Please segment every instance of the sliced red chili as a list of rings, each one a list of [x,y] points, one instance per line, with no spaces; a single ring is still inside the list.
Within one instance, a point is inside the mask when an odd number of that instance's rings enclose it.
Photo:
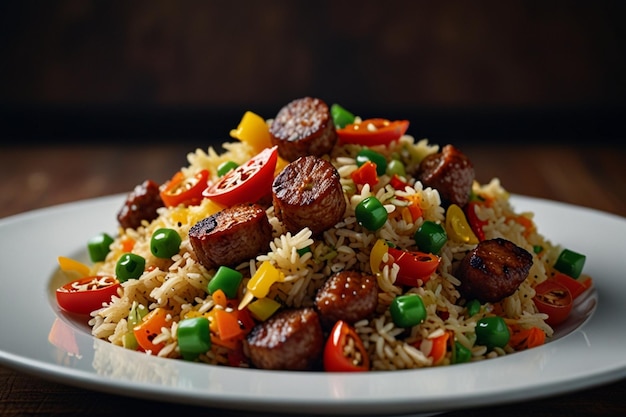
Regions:
[[[68,312],[80,314],[88,314],[102,307],[103,303],[111,301],[111,297],[116,294],[120,284],[118,280],[110,276],[87,276],[64,285],[56,290],[56,297],[58,306]]]
[[[200,204],[203,198],[202,193],[207,187],[208,183],[209,174],[208,170],[201,170],[192,177],[187,178],[180,170],[165,184],[160,193],[161,198],[167,207],[175,207],[179,205],[191,206]]]
[[[412,252],[389,247],[388,252],[393,258],[393,262],[399,266],[399,270],[396,279],[397,284],[412,286],[419,286],[427,282],[432,274],[438,268],[440,261],[440,257],[431,253],[419,252],[416,251]]]
[[[471,201],[465,206],[464,211],[468,222],[472,230],[480,242],[481,241],[485,240],[484,226],[489,222],[480,219],[476,213],[476,209],[479,203],[474,201]]]
[[[270,194],[278,157],[277,147],[275,147],[265,149],[247,162],[232,170],[223,176],[217,181],[208,187],[202,194],[219,204],[227,206],[232,206],[239,203],[249,202],[253,203]]]
[[[410,185],[406,181],[402,180],[398,174],[394,174],[391,178],[389,183],[394,189],[404,191],[405,188]]]
[[[362,341],[354,329],[346,322],[339,320],[335,324],[326,342],[323,357],[323,362],[324,370],[328,372],[359,372],[368,371],[370,366],[370,360]]]
[[[362,122],[349,124],[342,128],[336,130],[340,142],[346,144],[358,144],[367,146],[382,145],[386,145],[400,138],[407,131],[409,124],[409,120],[399,120],[393,121],[381,118],[364,119]]]

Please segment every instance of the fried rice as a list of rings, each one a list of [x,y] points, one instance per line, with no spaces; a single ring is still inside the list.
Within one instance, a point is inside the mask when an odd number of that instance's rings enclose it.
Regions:
[[[430,352],[433,340],[444,333],[471,351],[471,360],[476,361],[514,353],[516,348],[509,344],[491,349],[476,342],[475,327],[481,318],[493,315],[501,316],[511,328],[539,328],[549,340],[554,329],[546,323],[547,316],[538,311],[533,301],[536,286],[554,273],[554,262],[561,248],[541,235],[533,221],[533,213],[519,213],[511,204],[507,191],[495,177],[485,185],[474,181],[472,194],[491,203],[477,206],[477,215],[483,222],[485,239],[505,238],[532,254],[533,264],[527,278],[513,294],[496,303],[484,303],[478,314],[467,315],[467,302],[458,291],[460,282],[454,273],[461,260],[475,245],[449,239],[439,253],[441,261],[436,271],[424,285],[413,287],[396,285],[397,264],[386,265],[376,276],[378,287],[378,305],[374,317],[354,322],[354,328],[370,357],[371,370],[394,370],[449,365],[453,363],[450,345],[443,358],[435,362]],[[273,284],[267,297],[278,302],[282,308],[313,306],[316,292],[333,272],[357,270],[371,275],[370,252],[379,238],[404,248],[415,247],[414,233],[425,220],[444,225],[446,212],[437,189],[425,187],[414,178],[406,178],[409,186],[404,189],[395,189],[389,185],[390,175],[381,175],[376,186],[356,186],[351,175],[358,167],[355,157],[363,145],[337,145],[326,157],[339,172],[347,206],[344,219],[318,237],[313,235],[307,227],[294,234],[287,232],[270,204],[266,212],[273,231],[273,238],[268,251],[235,267],[244,275],[237,298],[243,297],[248,282],[263,262],[269,262],[284,274],[285,280]],[[134,242],[132,252],[146,258],[146,271],[137,279],[130,279],[122,283],[121,289],[111,302],[91,314],[89,323],[93,336],[123,347],[125,335],[129,333],[129,314],[134,306],[141,305],[152,311],[159,307],[168,309],[168,324],[152,342],[164,345],[156,354],[161,357],[182,359],[177,339],[177,324],[185,318],[210,315],[211,311],[220,307],[206,289],[216,270],[206,268],[199,263],[189,240],[189,229],[197,222],[219,210],[211,200],[206,199],[196,206],[161,207],[155,220],[143,221],[139,228],[119,228],[105,260],[90,267],[94,275],[115,275],[116,262],[127,249],[126,242]],[[217,178],[217,167],[226,160],[243,164],[257,153],[248,143],[236,140],[221,144],[221,148],[197,149],[187,155],[188,164],[180,169],[189,178],[202,169],[209,170],[211,178]],[[387,146],[369,147],[389,159],[397,157],[416,165],[425,157],[440,150],[440,146],[407,134]],[[388,308],[395,297],[409,293],[419,294],[426,308],[427,316],[422,323],[407,329],[395,325]],[[355,216],[355,207],[368,196],[378,197],[388,213],[388,219],[382,228],[372,232],[360,225]],[[166,227],[176,230],[182,239],[178,253],[168,259],[157,258],[150,252],[150,239],[155,230]],[[197,356],[198,362],[216,365],[228,365],[229,347],[213,343],[210,350]],[[414,220],[407,209],[409,202],[418,202],[422,216]]]

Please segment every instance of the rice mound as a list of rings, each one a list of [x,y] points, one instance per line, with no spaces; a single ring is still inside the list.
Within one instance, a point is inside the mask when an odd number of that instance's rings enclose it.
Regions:
[[[545,323],[546,315],[538,313],[532,300],[535,285],[547,279],[559,249],[538,233],[532,222],[532,213],[516,213],[509,200],[509,195],[496,177],[486,184],[473,183],[473,192],[493,201],[489,206],[481,205],[477,215],[487,223],[484,229],[486,239],[502,237],[531,252],[534,261],[529,276],[514,294],[497,303],[486,303],[479,314],[466,318],[464,302],[456,287],[461,283],[454,275],[455,267],[473,246],[449,239],[440,252],[441,262],[437,271],[423,286],[406,289],[394,284],[398,265],[387,266],[378,274],[379,302],[376,316],[370,320],[362,320],[354,325],[370,356],[372,370],[407,369],[434,366],[428,354],[428,343],[417,344],[449,331],[453,338],[471,351],[473,361],[509,354],[515,351],[509,346],[489,350],[470,337],[479,319],[496,312],[510,325],[541,328],[549,338],[554,330]],[[338,170],[348,206],[342,221],[315,240],[307,227],[295,234],[286,232],[270,206],[266,211],[274,232],[269,251],[236,267],[245,276],[239,292],[245,291],[246,283],[263,261],[269,261],[285,275],[285,281],[274,283],[268,296],[286,307],[312,306],[316,291],[329,276],[338,271],[355,269],[371,274],[369,258],[374,243],[381,238],[404,248],[415,247],[414,233],[425,220],[444,223],[445,213],[437,190],[423,187],[419,181],[411,180],[405,190],[396,190],[388,185],[390,177],[384,174],[373,189],[366,185],[358,192],[350,175],[357,167],[355,156],[362,147],[358,145],[335,146],[328,158]],[[119,229],[106,260],[93,266],[94,274],[115,274],[116,262],[124,251],[124,240],[132,239],[135,243],[133,252],[146,258],[146,272],[139,278],[124,282],[118,296],[100,310],[93,312],[89,323],[94,337],[122,346],[124,334],[128,332],[128,314],[134,302],[152,309],[165,306],[170,312],[171,327],[163,329],[153,343],[166,343],[157,356],[181,359],[176,337],[178,323],[182,318],[207,314],[216,304],[206,288],[216,270],[208,270],[199,263],[189,241],[188,230],[198,221],[213,213],[215,209],[210,200],[205,199],[199,206],[160,208],[156,220],[144,223],[137,229]],[[223,144],[223,153],[211,147],[206,150],[198,149],[187,155],[188,165],[180,169],[189,177],[201,169],[207,169],[214,178],[220,163],[231,160],[241,164],[256,154],[247,143],[237,141]],[[417,293],[423,298],[428,314],[424,322],[407,330],[394,325],[388,308],[393,298],[403,293]],[[425,139],[417,141],[409,134],[389,146],[370,147],[389,158],[396,154],[415,163],[440,149]],[[354,209],[360,201],[372,194],[385,205],[390,218],[381,229],[372,232],[358,224]],[[169,259],[158,259],[150,253],[150,237],[155,230],[164,227],[176,229],[182,239],[179,253]],[[228,365],[228,348],[213,343],[211,350],[197,358],[201,363]],[[422,217],[414,221],[407,214],[407,201],[419,201]],[[452,364],[449,352],[437,365]],[[538,255],[532,250],[537,244],[545,249]],[[308,246],[311,250],[301,255],[298,251]],[[522,215],[527,221],[516,221]]]

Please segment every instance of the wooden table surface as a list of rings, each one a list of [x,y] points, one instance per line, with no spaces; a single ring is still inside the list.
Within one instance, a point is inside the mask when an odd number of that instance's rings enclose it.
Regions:
[[[0,218],[42,207],[128,191],[148,177],[160,183],[186,163],[186,154],[197,147],[205,148],[210,144],[196,143],[159,144],[151,146],[113,143],[109,145],[100,140],[98,145],[80,145],[20,146],[0,147]],[[511,193],[550,199],[588,207],[626,217],[626,153],[620,146],[594,143],[590,146],[579,146],[533,142],[529,144],[464,143],[460,147],[473,161],[479,181],[484,182],[496,176]],[[209,415],[246,416],[250,413],[228,410],[220,410],[160,402],[157,398],[151,401],[93,391],[54,382],[0,365],[0,415],[86,415],[99,416],[139,409],[142,415],[175,413],[180,416],[198,412]],[[624,415],[626,411],[626,379],[580,391],[531,401],[449,412],[446,416],[483,416],[487,415],[528,416],[565,416],[580,415],[595,416]]]

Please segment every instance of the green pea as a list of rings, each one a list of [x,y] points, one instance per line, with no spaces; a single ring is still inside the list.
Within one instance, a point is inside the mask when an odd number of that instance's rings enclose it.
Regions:
[[[490,351],[496,347],[504,348],[510,339],[510,332],[503,318],[499,316],[491,316],[480,319],[477,323],[475,331],[477,339],[475,343],[486,346]]]
[[[143,274],[145,266],[146,260],[142,257],[138,255],[131,253],[124,253],[119,259],[116,265],[115,271],[117,278],[120,282],[124,282],[130,279],[137,279]]]
[[[584,266],[586,260],[586,256],[568,249],[564,249],[560,254],[555,263],[554,268],[560,272],[568,275],[573,278],[578,278],[580,275]]]
[[[346,125],[354,123],[356,117],[350,112],[341,106],[335,103],[331,105],[330,110],[331,116],[333,120],[335,126],[340,129],[345,127]]]
[[[362,200],[355,208],[355,215],[359,224],[371,231],[379,230],[384,225],[388,218],[388,214],[384,206],[376,197],[371,196]]]
[[[387,162],[385,156],[379,153],[366,148],[364,148],[357,154],[356,158],[356,162],[359,167],[368,161],[370,161],[376,165],[376,171],[378,176],[383,176],[386,172],[387,166]]]
[[[401,177],[406,177],[406,172],[404,164],[399,160],[395,159],[393,159],[387,164],[386,173],[390,176],[397,175]]]
[[[181,354],[185,360],[193,361],[201,354],[210,350],[211,346],[209,320],[205,317],[201,316],[182,320],[178,323],[177,336],[178,343]]]
[[[181,238],[176,230],[167,228],[160,228],[155,231],[151,237],[150,248],[152,254],[156,257],[166,259],[171,257],[179,252],[181,242]]]
[[[447,241],[447,234],[444,228],[441,224],[430,221],[425,221],[416,231],[414,235],[414,240],[421,251],[428,252],[434,254],[438,254]]]
[[[238,289],[243,277],[243,275],[238,271],[225,266],[220,266],[217,271],[208,284],[208,288],[209,294],[212,294],[219,289],[223,291],[227,298],[236,298]]]
[[[220,178],[232,170],[236,169],[238,166],[237,162],[231,161],[226,161],[217,166],[217,173]]]
[[[394,298],[389,307],[392,319],[396,326],[405,328],[414,326],[419,324],[425,320],[427,316],[427,312],[422,299],[418,294],[406,294]]]
[[[455,340],[454,346],[452,352],[452,363],[455,364],[468,362],[471,358],[472,354],[470,349],[469,349],[459,342]]]
[[[96,236],[95,236],[88,241],[88,251],[92,262],[99,262],[104,261],[106,257],[110,250],[110,246],[114,240],[111,236],[106,233],[102,233]]]

